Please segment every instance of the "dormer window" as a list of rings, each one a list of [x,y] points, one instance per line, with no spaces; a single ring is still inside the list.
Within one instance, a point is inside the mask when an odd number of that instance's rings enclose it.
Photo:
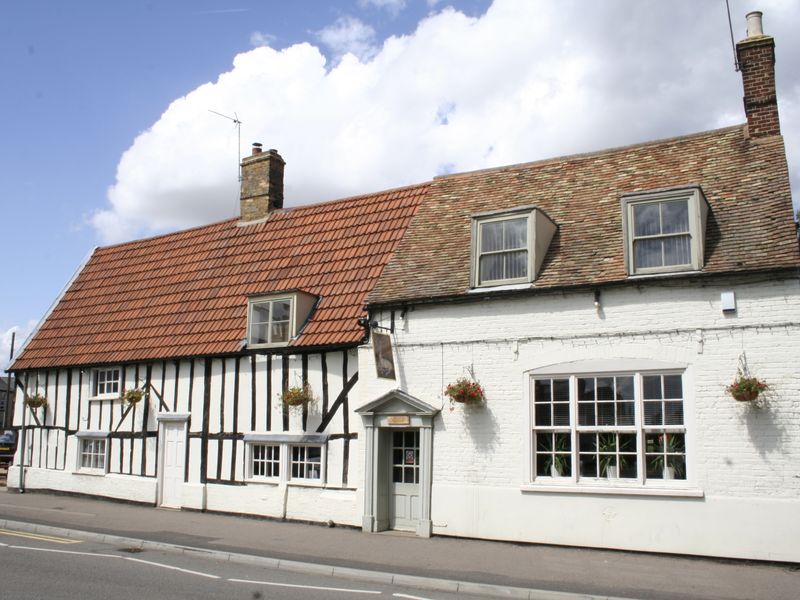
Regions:
[[[485,287],[524,283],[528,283],[534,280],[556,228],[550,219],[535,207],[528,206],[502,212],[485,213],[473,216],[472,246],[473,252],[473,287]]]
[[[703,267],[704,236],[708,205],[700,187],[691,187],[647,193],[630,194],[622,197],[626,244],[626,264],[629,274],[653,274],[697,270]]]
[[[247,341],[248,347],[259,347],[280,346],[288,344],[299,332],[309,317],[315,305],[317,298],[310,294],[298,291],[271,296],[254,296],[249,299],[248,316],[248,330]]]

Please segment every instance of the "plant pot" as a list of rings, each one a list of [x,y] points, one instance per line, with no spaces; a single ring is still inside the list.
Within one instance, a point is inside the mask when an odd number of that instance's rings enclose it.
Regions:
[[[608,466],[606,469],[606,477],[609,479],[617,479],[618,477],[618,467],[616,466]]]
[[[670,466],[663,468],[663,479],[668,480],[676,479],[675,478],[675,468]]]
[[[747,402],[755,400],[758,397],[759,393],[757,390],[746,390],[732,394],[735,400],[743,402]]]
[[[561,477],[562,475],[561,471],[558,468],[555,464],[551,464],[550,467],[550,473],[551,477]]]

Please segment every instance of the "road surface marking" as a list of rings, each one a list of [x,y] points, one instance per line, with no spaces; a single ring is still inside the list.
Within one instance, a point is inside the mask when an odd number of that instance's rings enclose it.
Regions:
[[[51,536],[40,534],[15,531],[4,529],[0,529],[0,535],[5,535],[30,539],[34,540],[50,542],[62,544],[74,544],[81,543],[81,540],[76,540]]]
[[[22,546],[11,545],[6,547],[13,549],[31,550],[41,552],[47,552],[94,557],[113,558],[126,558],[121,556],[109,554],[75,551],[61,550],[57,549]]]
[[[21,506],[14,504],[0,503],[0,508],[9,508],[21,510],[48,512],[53,512],[67,515],[91,517],[96,517],[96,514],[90,513],[67,511],[60,509],[42,508],[25,506]]]
[[[430,599],[422,597],[410,595],[399,593],[393,593],[394,598],[395,597],[402,598],[412,600],[430,600]]]
[[[331,591],[362,594],[381,595],[383,592],[378,591],[342,588],[293,584],[272,582],[251,580],[235,579],[228,579],[228,581],[233,582],[271,586],[280,587],[295,588],[326,591]]]
[[[126,560],[149,565],[163,568],[208,578],[215,579],[220,579],[220,576],[200,572],[181,568],[170,565],[135,558],[129,557],[119,557]]]

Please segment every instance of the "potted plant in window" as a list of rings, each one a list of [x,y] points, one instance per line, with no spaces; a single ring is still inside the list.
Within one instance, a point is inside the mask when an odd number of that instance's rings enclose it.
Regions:
[[[553,453],[548,455],[545,461],[545,470],[550,472],[551,477],[561,477],[565,475],[570,476],[570,438],[569,434],[556,434]]]
[[[661,471],[663,479],[684,479],[684,473],[683,468],[678,460],[669,461],[670,456],[666,456],[661,452],[665,452],[676,457],[683,455],[685,451],[680,434],[661,434],[658,437],[658,446],[656,450],[660,452],[650,460],[654,469]],[[664,435],[666,435],[666,445],[664,442]]]
[[[444,392],[450,399],[451,405],[451,409],[454,402],[465,404],[475,404],[485,401],[485,392],[479,382],[467,377],[460,377],[454,383],[448,384]]]
[[[764,381],[746,374],[740,368],[733,383],[726,387],[726,391],[737,401],[747,402],[756,400],[761,392],[770,388]]]
[[[34,410],[47,405],[47,400],[45,396],[37,392],[33,395],[25,395],[25,404]]]
[[[627,459],[625,455],[617,455],[617,440],[615,434],[605,434],[600,436],[598,446],[598,450],[600,454],[599,458],[600,476],[604,476],[610,479],[614,479],[618,478],[620,473],[627,463]]]
[[[313,392],[310,385],[307,383],[300,386],[293,386],[286,389],[281,395],[281,400],[284,405],[291,407],[303,406],[308,404],[314,400]]]

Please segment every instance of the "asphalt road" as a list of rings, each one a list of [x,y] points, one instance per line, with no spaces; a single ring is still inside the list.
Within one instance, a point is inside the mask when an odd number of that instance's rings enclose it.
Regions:
[[[456,600],[456,594],[432,592],[344,579],[280,571],[177,554],[120,547],[104,544],[4,530],[0,531],[0,598],[63,600],[84,599],[147,600],[174,599],[209,600],[223,598],[234,600],[343,600],[359,598],[422,600]]]

